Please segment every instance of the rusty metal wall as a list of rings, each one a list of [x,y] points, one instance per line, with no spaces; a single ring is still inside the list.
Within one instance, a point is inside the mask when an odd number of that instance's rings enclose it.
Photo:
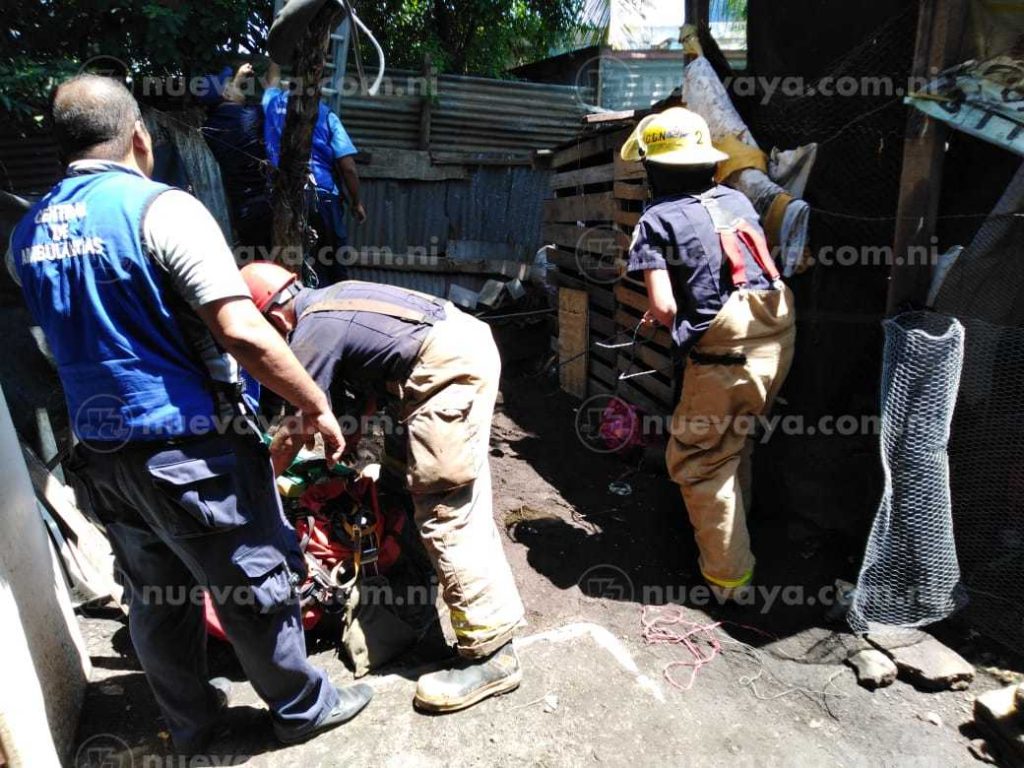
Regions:
[[[378,179],[365,179],[362,183],[362,196],[369,215],[368,221],[361,226],[349,221],[349,242],[358,249],[386,247],[397,253],[405,253],[412,247],[426,254],[447,254],[452,241],[470,241],[504,246],[508,254],[480,253],[479,258],[513,258],[520,261],[530,261],[541,244],[540,227],[543,201],[549,194],[549,172],[522,166],[503,167],[481,166],[470,169],[468,178],[443,181],[425,181]]]

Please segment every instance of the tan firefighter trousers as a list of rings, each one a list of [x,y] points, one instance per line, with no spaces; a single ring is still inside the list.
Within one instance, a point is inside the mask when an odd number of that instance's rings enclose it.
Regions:
[[[448,607],[460,654],[474,659],[491,654],[511,639],[514,629],[523,622],[524,609],[493,518],[491,477],[489,465],[489,439],[500,374],[500,360],[489,326],[448,304],[446,319],[436,323],[427,336],[411,374],[401,388],[402,419],[409,436],[407,476],[415,508],[415,520],[438,577],[444,601]]]
[[[755,559],[751,550],[746,518],[751,499],[750,465],[753,445],[752,432],[758,418],[767,414],[791,366],[795,336],[793,297],[788,287],[779,290],[759,291],[738,290],[733,293],[687,359],[680,401],[673,415],[666,460],[670,477],[679,484],[700,552],[699,563],[703,576],[713,586],[732,588],[745,585],[752,579]]]

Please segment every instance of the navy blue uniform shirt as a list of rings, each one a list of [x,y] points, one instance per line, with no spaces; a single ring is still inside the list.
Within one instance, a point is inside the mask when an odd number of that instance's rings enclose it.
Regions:
[[[350,299],[367,299],[393,303],[430,316],[436,321],[446,317],[441,299],[434,301],[398,287],[354,281],[345,281],[320,290],[303,290],[295,299],[295,310],[299,320],[289,343],[294,354],[316,383],[340,405],[339,397],[347,389],[360,394],[372,392],[382,397],[387,382],[404,382],[408,377],[431,326],[372,312],[352,311],[324,311],[300,317],[310,306],[323,301]]]
[[[263,142],[263,116],[261,107],[254,105],[245,105],[224,101],[212,110],[203,128],[204,136],[221,169],[226,193],[235,211],[242,207],[250,196],[263,196],[267,195],[266,154]]]
[[[723,256],[719,239],[710,215],[696,195],[681,195],[656,199],[647,207],[635,229],[628,257],[628,272],[633,273],[656,269],[668,269],[677,305],[677,314],[671,334],[680,352],[684,355],[695,345],[734,290],[727,261]],[[705,193],[733,218],[740,217],[759,227],[758,215],[747,198],[737,191],[719,184]],[[753,290],[767,290],[772,286],[754,260],[752,254],[746,252],[748,287]]]

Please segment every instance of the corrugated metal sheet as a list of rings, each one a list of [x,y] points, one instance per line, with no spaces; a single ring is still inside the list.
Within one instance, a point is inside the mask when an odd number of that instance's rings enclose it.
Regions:
[[[419,145],[420,116],[422,100],[421,94],[430,89],[420,79],[419,73],[403,70],[387,70],[379,96],[370,96],[351,92],[353,82],[350,77],[342,91],[333,97],[333,105],[357,146],[414,149]]]
[[[613,56],[601,57],[601,106],[612,111],[645,108],[667,97],[682,83],[684,62],[681,50],[678,59],[661,57],[651,58],[620,58]]]
[[[434,296],[447,297],[451,285],[458,285],[478,293],[488,278],[479,275],[423,272],[367,267],[349,267],[348,272],[349,279],[392,285],[429,294]]]
[[[50,134],[41,134],[27,137],[11,134],[0,136],[0,188],[22,195],[33,196],[44,194],[59,180],[62,174],[62,169],[55,141]]]
[[[431,107],[431,127],[430,148],[440,151],[526,151],[547,148],[567,140],[576,134],[585,110],[575,87],[449,75],[439,76],[433,86],[423,82],[417,72],[388,69],[381,95],[373,97],[342,91],[335,99],[335,107],[357,146],[412,149],[419,145],[421,111],[425,92],[436,90]]]
[[[467,179],[429,182],[381,179],[365,179],[362,183],[362,195],[369,217],[364,225],[349,224],[349,244],[358,249],[387,248],[396,253],[405,253],[411,248],[425,254],[446,254],[450,239],[508,244],[518,260],[529,261],[539,246],[543,199],[548,195],[548,172],[521,166],[507,167],[482,166],[472,170]]]

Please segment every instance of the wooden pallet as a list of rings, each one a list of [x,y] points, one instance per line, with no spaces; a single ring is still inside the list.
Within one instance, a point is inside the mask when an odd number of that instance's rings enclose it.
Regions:
[[[633,128],[632,123],[611,125],[598,133],[583,134],[576,142],[552,151],[551,198],[544,203],[543,240],[550,245],[548,260],[557,266],[557,283],[566,294],[559,301],[569,323],[559,331],[559,361],[572,371],[560,377],[565,389],[580,397],[581,326],[586,328],[586,396],[615,391],[627,401],[653,414],[668,414],[675,407],[676,375],[673,366],[670,335],[663,329],[643,329],[636,348],[606,349],[596,342],[628,342],[647,308],[647,298],[643,283],[624,274],[631,237],[649,193],[642,164],[622,161],[617,152]],[[585,324],[576,317],[584,292],[587,298]],[[632,376],[642,371],[655,371],[641,376]],[[620,373],[630,377],[620,381]]]

